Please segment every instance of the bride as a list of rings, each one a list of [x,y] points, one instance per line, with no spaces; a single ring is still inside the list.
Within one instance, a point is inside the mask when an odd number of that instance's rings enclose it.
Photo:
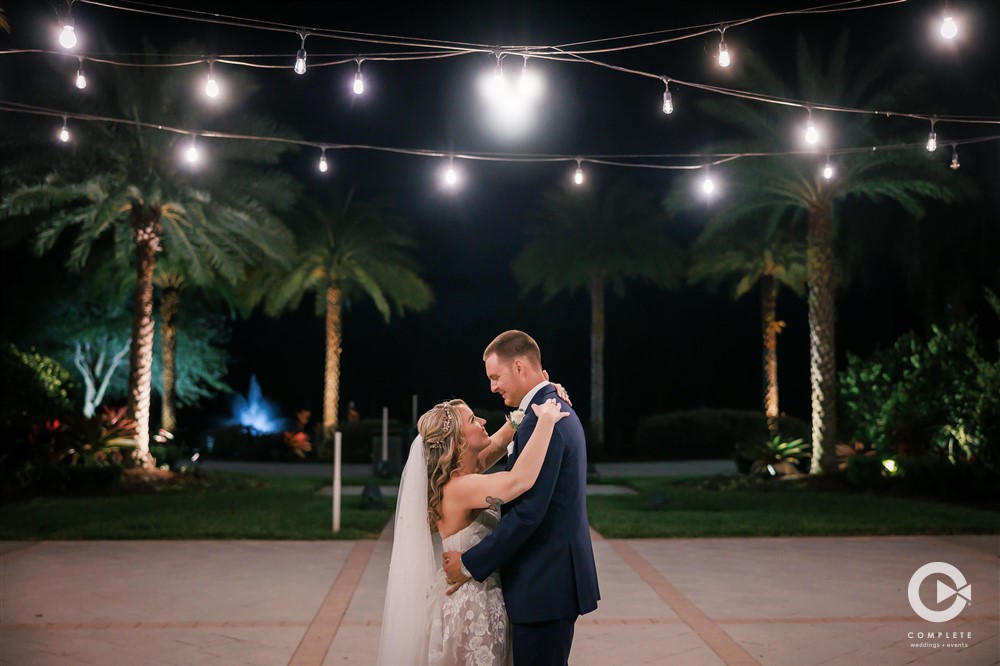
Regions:
[[[471,580],[448,597],[445,593],[448,587],[444,572],[436,564],[431,533],[440,533],[444,551],[466,551],[491,532],[500,520],[499,505],[523,494],[535,483],[546,454],[555,423],[567,415],[554,400],[532,407],[539,419],[536,427],[510,472],[482,473],[502,457],[513,437],[514,425],[507,424],[490,437],[481,419],[460,399],[438,404],[422,416],[400,482],[378,660],[381,666],[446,665],[502,666],[511,664],[510,629],[497,572],[481,582]]]

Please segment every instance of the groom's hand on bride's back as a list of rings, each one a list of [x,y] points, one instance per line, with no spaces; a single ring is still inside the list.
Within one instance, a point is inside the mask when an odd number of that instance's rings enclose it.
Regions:
[[[442,567],[445,573],[447,583],[452,586],[446,591],[446,595],[450,596],[470,579],[462,573],[461,552],[457,551],[447,551],[442,554]]]

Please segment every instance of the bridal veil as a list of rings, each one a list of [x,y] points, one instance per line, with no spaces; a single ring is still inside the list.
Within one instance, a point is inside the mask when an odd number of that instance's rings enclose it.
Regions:
[[[381,666],[418,665],[427,663],[426,630],[426,597],[434,582],[436,567],[434,547],[427,519],[428,486],[426,450],[419,434],[413,441],[400,481],[394,525],[394,534],[377,662]]]

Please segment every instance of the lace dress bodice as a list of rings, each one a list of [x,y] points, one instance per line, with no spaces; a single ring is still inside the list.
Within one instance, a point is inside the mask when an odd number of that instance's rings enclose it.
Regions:
[[[439,569],[435,583],[428,597],[428,660],[430,665],[507,666],[513,663],[510,647],[510,631],[498,573],[494,573],[481,583],[472,579],[450,596],[445,595],[448,587],[443,569]],[[492,532],[499,523],[500,517],[495,511],[485,510],[468,526],[442,540],[443,550],[464,552],[478,543]]]

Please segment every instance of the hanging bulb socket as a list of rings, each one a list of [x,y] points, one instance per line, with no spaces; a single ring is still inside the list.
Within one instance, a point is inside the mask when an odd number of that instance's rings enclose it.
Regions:
[[[60,46],[67,50],[75,48],[78,42],[74,24],[72,17],[68,16],[62,21],[62,27],[58,39]]]
[[[725,39],[725,33],[726,27],[719,27],[720,37],[720,41],[718,49],[718,62],[719,66],[725,68],[729,67],[731,63],[731,59]]]
[[[82,90],[87,87],[87,79],[84,73],[83,66],[83,60],[81,57],[78,69],[75,80],[75,85],[78,89]]]
[[[299,33],[301,38],[301,45],[297,52],[293,70],[296,74],[301,75],[305,74],[307,67],[306,61],[307,55],[305,48],[305,40],[307,35],[304,33]]]
[[[833,179],[834,173],[834,169],[828,157],[825,165],[822,172],[823,177],[827,180]]]
[[[662,110],[664,114],[669,115],[673,113],[674,109],[672,99],[672,95],[669,89],[669,79],[664,79],[665,86],[665,90],[663,94],[663,103]]]
[[[357,61],[357,70],[353,84],[353,91],[355,95],[359,95],[363,94],[365,88],[361,70],[362,59],[358,58]]]
[[[219,87],[214,77],[213,62],[209,60],[209,70],[205,88],[205,94],[210,98],[216,98],[219,94]]]
[[[950,15],[946,15],[942,21],[940,32],[943,38],[951,40],[956,37],[958,30],[956,23]]]
[[[953,153],[951,162],[950,167],[953,171],[957,171],[960,167],[959,159],[957,152],[957,146],[953,146]]]

